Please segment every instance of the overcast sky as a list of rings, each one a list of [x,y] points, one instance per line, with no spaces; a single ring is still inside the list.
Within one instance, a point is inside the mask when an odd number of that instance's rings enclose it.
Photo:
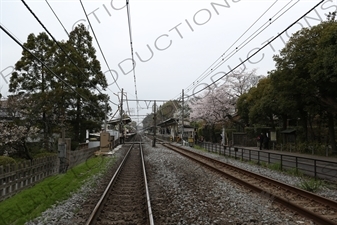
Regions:
[[[127,103],[132,115],[144,115],[151,112],[152,102],[142,100],[168,100],[178,98],[184,88],[187,95],[191,95],[229,71],[266,44],[270,40],[275,37],[295,21],[321,1],[311,0],[227,0],[200,0],[196,1],[188,0],[130,0],[129,4],[135,68],[132,72],[130,39],[127,12],[125,1],[115,0],[106,1],[82,0],[83,4],[108,64],[106,64],[95,40],[96,55],[101,63],[102,71],[106,76],[109,86],[105,93],[109,94],[112,102],[119,104],[117,96],[120,92],[112,76],[117,80],[118,86],[126,92],[128,99],[136,99],[136,89],[139,102],[138,113],[135,101]],[[68,36],[46,2],[48,2],[68,32],[77,24],[82,22],[89,25],[79,0],[51,0],[47,1],[39,0],[26,0],[27,4],[53,36],[58,40],[66,40]],[[305,18],[301,20],[286,32],[269,44],[240,68],[248,71],[256,69],[259,75],[265,75],[275,67],[271,57],[282,49],[292,33],[304,27],[313,26],[326,19],[326,13],[337,10],[337,0],[326,0]],[[31,33],[38,34],[45,31],[21,1],[9,0],[0,0],[0,23],[22,43],[26,42],[27,36]],[[0,92],[5,97],[9,96],[8,87],[10,75],[16,62],[20,59],[22,50],[19,45],[1,30],[0,35]],[[223,63],[218,68],[211,65],[221,57]],[[205,79],[199,78],[207,72]],[[110,103],[111,107],[116,110],[116,106]],[[138,122],[136,117],[132,118]]]

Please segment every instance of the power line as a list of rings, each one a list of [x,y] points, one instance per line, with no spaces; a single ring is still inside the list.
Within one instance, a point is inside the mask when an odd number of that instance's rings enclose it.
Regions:
[[[229,59],[240,50],[249,43],[253,40],[260,34],[268,27],[283,15],[289,10],[297,4],[300,0],[297,0],[291,7],[287,9],[280,15],[273,20],[272,18],[274,17],[282,11],[290,2],[284,7],[280,10],[271,18],[266,22],[256,31],[251,35],[242,43],[233,51],[235,51],[232,55],[228,56],[227,55],[227,59],[225,58],[220,62],[213,68],[213,71],[220,67],[221,65]],[[261,31],[258,31],[263,27],[264,27]],[[269,25],[265,27],[264,26],[267,24]],[[249,39],[250,38],[252,39]],[[225,59],[227,60],[224,60]]]
[[[272,20],[273,17],[274,17],[282,11],[290,2],[284,7],[275,14],[274,16],[267,21],[258,29],[245,40],[235,49],[230,53],[230,55],[222,59],[222,61],[219,61],[212,69],[212,70],[207,73],[203,78],[204,79],[213,72],[217,69],[228,60],[233,57],[236,53],[253,40],[266,29],[274,22],[278,19],[285,13],[289,10],[301,0],[296,1],[291,7],[287,9],[279,16],[276,19]],[[265,27],[263,27],[267,24],[269,24]],[[264,28],[261,30],[259,29]]]
[[[49,5],[48,0],[45,0],[51,10],[61,25],[68,36],[69,37],[70,36],[66,29],[60,20],[57,15],[54,11],[50,4]]]
[[[84,99],[88,101],[88,103],[100,110],[101,110],[100,108],[94,105],[84,96],[78,92],[69,84],[54,72],[40,59],[35,55],[27,48],[22,44],[8,31],[0,24],[0,28],[13,40],[22,48],[25,50],[37,60],[44,66],[46,67],[49,72],[50,72],[60,80],[64,83],[69,86],[72,91],[76,93]]]
[[[278,0],[276,0],[259,18],[255,20],[251,26],[238,38],[236,40],[230,47],[228,47],[226,51],[211,64],[212,65],[208,67],[195,81],[186,88],[187,92],[190,90],[188,89],[193,87],[195,82],[199,82],[202,80],[198,81],[198,79],[204,76],[213,66],[214,65],[218,62],[217,61],[221,59],[229,50],[231,48],[249,31],[267,12],[275,5]]]
[[[290,25],[280,33],[269,41],[263,46],[255,52],[250,56],[240,63],[239,64],[224,75],[219,78],[200,90],[195,93],[193,93],[194,95],[199,93],[207,88],[208,88],[217,82],[221,79],[229,74],[246,62],[258,53],[267,46],[274,41],[289,29],[293,26],[300,20],[303,18],[317,7],[325,1],[326,0],[322,0],[312,8]],[[188,95],[187,97],[189,97]]]
[[[49,4],[47,0],[45,0],[51,10],[59,22],[61,26],[62,26],[68,37],[70,37],[70,35],[59,18],[58,17],[57,15],[50,4]],[[97,72],[93,69],[91,65],[89,65],[91,71],[95,74],[97,74]],[[117,104],[113,102],[109,99],[109,103],[110,102],[115,105],[117,105]],[[107,87],[107,89],[113,93],[112,90]],[[79,56],[79,54],[75,49],[75,51]],[[102,94],[98,88],[96,89]],[[114,81],[116,82],[115,78],[113,76]],[[90,81],[89,81],[90,83],[92,82]]]
[[[128,23],[129,31],[130,42],[131,52],[132,61],[133,75],[134,79],[135,95],[136,99],[138,99],[137,86],[136,78],[135,67],[135,63],[133,49],[132,33],[131,24],[130,7],[129,0],[126,0],[127,12]],[[139,114],[139,103],[137,100],[136,106],[137,110],[137,114]]]
[[[80,72],[85,76],[84,73],[77,65],[70,56],[66,52],[59,43],[49,31],[40,20],[30,8],[26,3],[24,0],[21,0],[21,1],[26,7],[34,17],[44,29],[46,31],[56,44],[62,51],[71,62],[78,70]],[[95,89],[99,91],[102,95],[103,93],[97,88],[94,84]],[[110,102],[112,103],[116,105],[116,104],[111,101]],[[90,83],[92,82],[90,81],[89,81]]]
[[[92,31],[97,44],[101,53],[106,64],[113,78],[115,83],[116,83],[116,85],[121,92],[121,89],[118,84],[116,80],[113,75],[112,75],[111,70],[103,52],[97,38],[93,28],[87,14],[83,4],[82,1],[83,0],[80,0],[80,4],[81,4],[83,10],[88,22],[90,27]]]
[[[232,50],[230,54],[225,57],[223,57],[234,44],[254,25],[255,25],[257,21],[271,9],[271,7],[275,5],[275,3],[279,0],[276,0],[246,31],[235,42],[235,43],[230,46],[225,52],[225,53],[220,56],[211,66],[198,77],[198,79],[191,84],[186,88],[188,93],[188,91],[189,91],[196,85],[212,73],[224,63],[229,59],[233,57],[236,53],[253,40],[268,27],[274,22],[278,19],[286,12],[296,5],[299,1],[299,0],[296,2],[290,7],[283,12],[282,12],[293,0],[289,2],[284,6],[266,22],[261,26],[252,34],[242,42],[239,46]],[[279,14],[281,12],[283,13],[275,19],[273,21],[272,18],[273,18]],[[265,25],[268,24],[267,26]]]

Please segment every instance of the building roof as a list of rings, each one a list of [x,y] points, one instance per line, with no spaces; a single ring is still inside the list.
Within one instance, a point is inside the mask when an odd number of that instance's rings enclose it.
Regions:
[[[178,120],[179,119],[172,118],[170,118],[166,120],[157,124],[157,126],[163,127],[174,124],[177,124]]]
[[[296,131],[296,129],[287,129],[280,132],[284,134],[289,134],[297,132]]]
[[[121,119],[119,118],[115,118],[110,120],[107,122],[107,124],[116,125],[120,123]],[[130,117],[125,117],[127,118],[123,118],[122,120],[124,124],[127,124],[133,121],[131,119]]]

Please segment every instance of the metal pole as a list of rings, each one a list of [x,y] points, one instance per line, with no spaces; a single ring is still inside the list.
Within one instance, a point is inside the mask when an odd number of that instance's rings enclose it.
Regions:
[[[120,122],[119,131],[121,135],[120,143],[124,143],[124,136],[122,127],[123,125],[123,89],[122,87],[121,94],[120,110]]]
[[[105,102],[106,106],[105,114],[105,118],[104,122],[105,120],[104,126],[104,130],[106,133],[107,129],[107,114],[108,110],[107,101]]]
[[[157,120],[156,109],[156,101],[154,101],[154,110],[153,108],[154,112],[154,119],[153,117],[154,121],[154,131],[153,142],[152,147],[155,147],[156,143],[156,124]]]
[[[224,128],[225,124],[224,120],[225,118],[224,114],[225,114],[223,110],[223,122],[222,126],[223,124],[222,129],[222,141],[223,147],[225,145],[225,141],[224,136],[225,131]]]
[[[182,135],[181,133],[182,141],[182,146],[184,142],[183,138],[184,134],[184,89],[182,89]]]

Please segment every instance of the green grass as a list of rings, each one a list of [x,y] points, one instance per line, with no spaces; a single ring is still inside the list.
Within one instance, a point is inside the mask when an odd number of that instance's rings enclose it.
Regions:
[[[290,168],[292,169],[288,169],[284,172],[287,174],[292,176],[296,176],[303,177],[304,175],[302,171],[296,168]]]
[[[194,145],[194,148],[198,150],[201,150],[207,152],[207,149],[204,148],[198,145]]]
[[[261,161],[260,164],[260,166],[264,167],[268,167],[268,163]]]
[[[41,213],[55,204],[70,197],[72,193],[79,189],[84,182],[89,179],[92,175],[99,174],[102,170],[105,171],[105,167],[110,160],[114,160],[114,158],[99,156],[89,159],[85,162],[69,170],[64,174],[59,174],[45,179],[31,188],[27,189],[0,203],[0,224],[5,225],[23,225],[24,223],[41,215]]]
[[[252,160],[247,162],[251,165],[259,165],[257,161],[254,161]]]
[[[274,163],[272,164],[268,164],[267,167],[272,170],[278,171],[282,171],[281,166],[281,164],[279,163]]]
[[[312,192],[317,192],[323,185],[323,181],[319,180],[311,179],[307,180],[303,180],[299,185],[299,187],[307,191]]]

